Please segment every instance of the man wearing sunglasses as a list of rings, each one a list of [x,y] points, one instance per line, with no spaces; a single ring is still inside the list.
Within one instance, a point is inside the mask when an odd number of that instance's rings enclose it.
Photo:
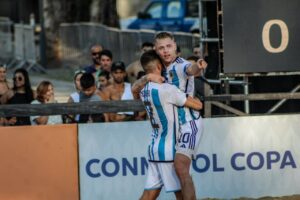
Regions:
[[[90,52],[93,64],[90,65],[84,68],[85,71],[96,71],[100,70],[101,66],[100,61],[100,53],[102,52],[103,48],[101,45],[97,44],[91,47]]]

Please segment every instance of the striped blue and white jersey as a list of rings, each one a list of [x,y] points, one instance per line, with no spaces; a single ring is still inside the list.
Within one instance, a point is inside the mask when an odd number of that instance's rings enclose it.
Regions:
[[[176,106],[183,106],[186,100],[186,95],[182,92],[176,87],[168,83],[160,84],[152,82],[148,82],[145,86],[140,93],[140,97],[143,102],[152,126],[152,130],[151,139],[148,149],[149,161],[174,161],[175,151],[176,137],[178,133],[179,127],[178,120],[178,116]]]
[[[186,73],[187,68],[191,66],[190,62],[180,57],[177,57],[174,62],[170,64],[171,65],[165,67],[165,72],[164,70],[163,75],[168,83],[174,85],[178,88],[183,92],[193,97],[194,95],[194,76],[191,76]],[[188,108],[184,107],[179,107],[178,110],[179,120],[180,124],[183,124],[200,117],[200,113]]]

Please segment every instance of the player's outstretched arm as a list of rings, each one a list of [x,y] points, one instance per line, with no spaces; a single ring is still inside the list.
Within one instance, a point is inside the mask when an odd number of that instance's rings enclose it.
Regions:
[[[207,63],[204,59],[198,59],[198,61],[190,66],[189,68],[188,66],[186,73],[189,75],[195,75],[202,71],[202,70],[206,69],[208,64]]]
[[[184,105],[185,106],[189,108],[191,108],[195,110],[201,110],[203,108],[203,104],[199,99],[191,97],[192,96],[188,96],[186,101]]]

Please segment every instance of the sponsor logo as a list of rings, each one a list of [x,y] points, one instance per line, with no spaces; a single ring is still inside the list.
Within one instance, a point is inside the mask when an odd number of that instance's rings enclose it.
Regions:
[[[219,154],[214,154],[210,155],[202,154],[198,154],[193,161],[192,166],[193,170],[197,173],[204,173],[208,171],[217,172],[224,172],[227,170],[241,171],[252,170],[261,170],[265,169],[268,170],[283,169],[287,168],[292,169],[296,169],[297,165],[292,152],[287,150],[286,152],[270,151],[264,153],[260,152],[252,152],[248,153],[238,152],[231,155],[228,160],[221,159]],[[104,176],[108,177],[123,176],[141,176],[145,175],[148,167],[148,163],[146,158],[142,157],[124,158],[118,159],[110,157],[102,160],[94,158],[89,160],[85,165],[85,169],[88,176],[94,178],[99,178]]]

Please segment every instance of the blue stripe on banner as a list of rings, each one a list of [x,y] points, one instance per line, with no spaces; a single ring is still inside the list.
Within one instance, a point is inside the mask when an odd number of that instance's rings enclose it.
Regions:
[[[165,148],[165,142],[168,130],[168,122],[162,107],[159,97],[158,91],[157,89],[153,89],[151,92],[153,100],[154,105],[157,111],[160,121],[162,125],[162,130],[161,137],[159,143],[158,152],[159,156],[159,160],[165,160],[165,156],[164,152]]]

